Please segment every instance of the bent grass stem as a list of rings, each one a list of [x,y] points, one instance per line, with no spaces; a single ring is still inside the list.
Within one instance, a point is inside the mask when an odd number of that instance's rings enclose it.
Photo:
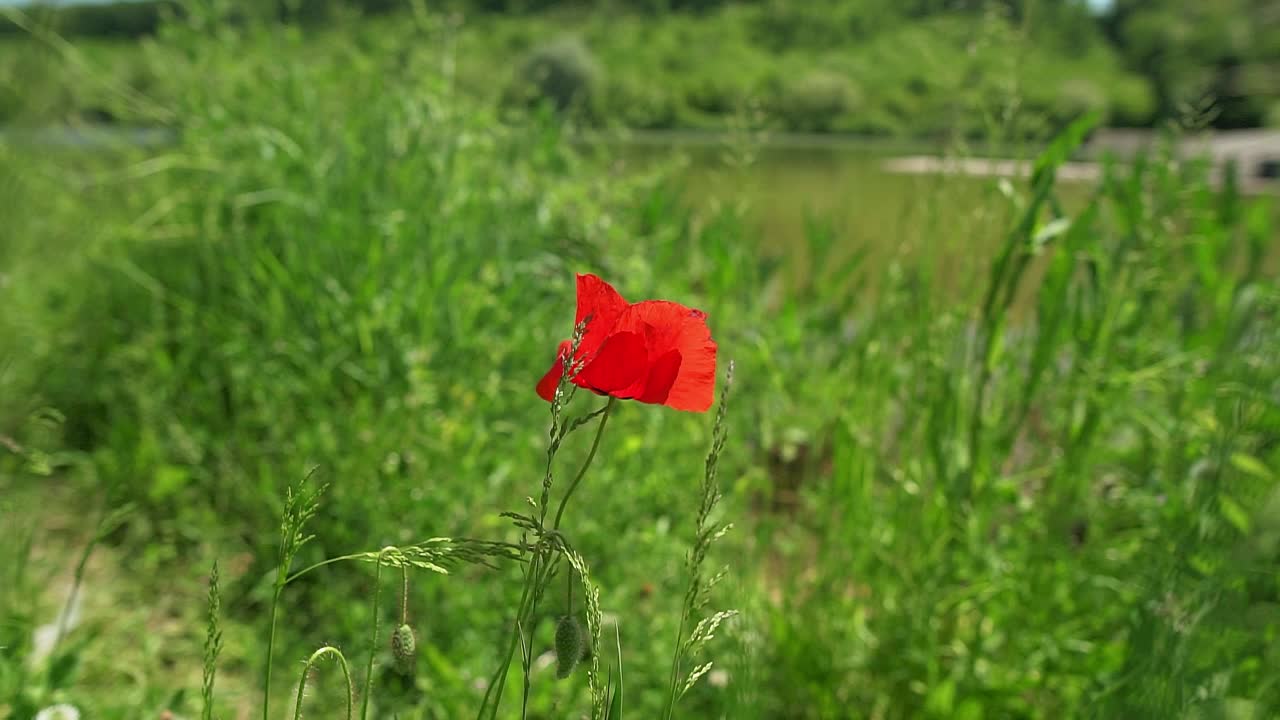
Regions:
[[[366,557],[367,553],[354,553],[328,559],[314,564],[287,577],[285,581],[286,585],[296,580],[300,577],[312,571],[328,565],[343,561],[360,559]]]
[[[325,646],[315,651],[310,657],[304,666],[299,683],[294,713],[293,720],[301,720],[304,694],[309,674],[317,662],[326,655],[331,655],[336,658],[347,686],[346,703],[346,720],[352,719],[354,689],[347,661],[341,651],[331,646]]]

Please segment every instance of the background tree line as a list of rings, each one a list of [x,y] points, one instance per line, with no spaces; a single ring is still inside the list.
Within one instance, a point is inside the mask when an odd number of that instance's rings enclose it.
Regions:
[[[1180,114],[1189,103],[1213,101],[1212,125],[1231,129],[1280,124],[1280,0],[1113,0],[1107,10],[1096,13],[1082,0],[741,0],[445,0],[448,8],[471,13],[534,14],[573,9],[658,16],[673,14],[705,14],[731,6],[749,6],[759,14],[759,41],[775,50],[827,48],[861,42],[891,29],[933,18],[998,14],[1033,37],[1035,43],[1069,57],[1085,56],[1102,44],[1118,54],[1127,70],[1137,73],[1148,83],[1154,103],[1138,117],[1119,117],[1121,124],[1143,125]],[[132,38],[154,33],[167,14],[181,12],[181,3],[174,0],[139,0],[110,4],[59,6],[33,5],[29,12],[68,37]],[[404,8],[405,0],[227,0],[222,4],[244,17],[271,15],[311,23],[322,23],[344,14],[380,15]],[[0,34],[22,32],[13,24],[0,20]]]

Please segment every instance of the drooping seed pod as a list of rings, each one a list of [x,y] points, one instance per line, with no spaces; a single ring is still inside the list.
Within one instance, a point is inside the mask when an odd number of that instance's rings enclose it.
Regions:
[[[400,673],[407,676],[413,674],[416,662],[416,640],[412,628],[407,624],[401,624],[394,632],[391,637],[391,646],[395,669]]]
[[[567,678],[573,671],[582,658],[585,645],[584,635],[581,625],[575,617],[567,615],[561,617],[557,623],[555,634],[555,648],[557,663],[557,678],[562,679]]]

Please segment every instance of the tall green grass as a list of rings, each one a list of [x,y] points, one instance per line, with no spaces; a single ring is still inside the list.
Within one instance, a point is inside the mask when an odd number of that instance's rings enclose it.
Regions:
[[[224,658],[217,675],[222,716],[257,701],[220,690],[235,682],[258,688],[285,488],[315,465],[329,488],[296,565],[437,536],[517,539],[499,512],[518,508],[544,466],[546,408],[531,389],[564,333],[574,269],[602,272],[630,297],[674,297],[707,310],[724,357],[737,359],[739,380],[730,440],[720,461],[731,531],[709,562],[731,564],[717,604],[739,608],[713,670],[677,707],[685,717],[1187,717],[1276,712],[1280,432],[1277,289],[1267,264],[1276,238],[1269,204],[1208,185],[1205,168],[1164,155],[1109,171],[1084,198],[1062,199],[1053,172],[1079,138],[1067,133],[1041,156],[1034,179],[980,195],[981,219],[938,215],[949,186],[904,199],[892,237],[855,239],[815,214],[796,253],[765,254],[748,207],[693,211],[669,173],[622,173],[566,142],[553,116],[533,114],[512,125],[456,89],[448,26],[423,13],[389,33],[312,43],[295,27],[221,25],[214,16],[171,25],[145,50],[180,142],[159,155],[126,149],[104,156],[64,158],[7,146],[3,181],[22,201],[6,226],[4,306],[0,353],[10,363],[0,431],[20,446],[45,446],[61,460],[48,478],[6,455],[0,487],[27,501],[4,518],[50,514],[36,499],[66,489],[84,502],[133,503],[137,511],[106,540],[127,552],[116,583],[189,588],[213,556],[243,560],[219,565]],[[712,438],[704,418],[621,404],[588,481],[577,492],[573,542],[601,589],[604,636],[621,638],[629,716],[661,715],[687,581],[681,565],[699,510],[702,453]],[[420,655],[416,681],[382,700],[401,716],[454,717],[474,714],[508,637],[520,573],[464,565],[451,576],[412,583]],[[372,616],[373,574],[315,571],[291,584],[273,661],[283,668],[327,644],[363,653],[369,627],[399,616],[393,602]],[[84,644],[82,665],[58,696],[106,717],[136,717],[138,698],[194,714],[204,625],[202,595],[191,593],[185,670],[106,675],[118,636]],[[534,683],[529,714],[555,718],[589,704],[586,682]],[[559,606],[530,619],[530,646],[550,650]],[[32,430],[25,419],[44,406],[67,418],[55,438]],[[187,694],[104,692],[143,675]],[[0,609],[24,623],[34,598],[23,593]],[[575,436],[560,451],[568,463],[589,452]],[[0,650],[0,667],[24,662],[22,654]]]

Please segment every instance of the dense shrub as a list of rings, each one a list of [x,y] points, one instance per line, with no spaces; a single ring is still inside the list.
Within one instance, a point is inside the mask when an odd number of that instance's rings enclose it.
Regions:
[[[785,87],[776,102],[775,111],[784,121],[789,129],[822,132],[832,130],[840,119],[858,104],[858,94],[854,86],[845,76],[830,72],[815,72],[803,77],[792,86]]]
[[[669,129],[677,126],[680,115],[679,100],[655,81],[638,78],[619,77],[611,79],[604,88],[602,101],[605,118],[616,118],[623,126],[641,129]]]
[[[595,58],[580,38],[565,36],[536,47],[530,51],[521,64],[518,71],[514,91],[515,96],[525,99],[546,99],[558,110],[565,111],[572,107],[591,108],[601,82],[601,70]]]

